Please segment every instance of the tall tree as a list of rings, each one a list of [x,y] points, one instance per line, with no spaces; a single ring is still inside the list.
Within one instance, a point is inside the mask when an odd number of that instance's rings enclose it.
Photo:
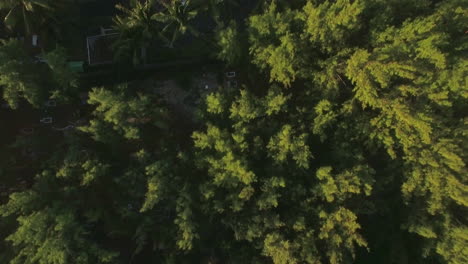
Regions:
[[[109,134],[102,134],[101,132],[108,132],[113,131],[118,134],[123,136],[128,139],[140,139],[141,135],[141,127],[146,124],[150,124],[160,128],[165,128],[167,111],[162,107],[154,107],[153,102],[154,98],[148,95],[140,94],[136,94],[134,98],[128,91],[126,83],[118,86],[114,87],[114,91],[101,88],[94,88],[89,94],[89,103],[97,106],[93,114],[98,117],[90,121],[90,126],[81,128],[85,131],[90,132],[94,135],[96,141],[106,141],[112,138]],[[106,128],[112,128],[111,130]]]
[[[8,40],[0,40],[0,60],[2,64],[0,67],[0,85],[2,85],[2,92],[3,98],[12,108],[16,108],[22,98],[32,105],[37,108],[41,106],[45,100],[51,97],[59,100],[65,102],[77,96],[77,80],[78,76],[68,67],[67,60],[67,55],[65,49],[59,47],[52,51],[44,54],[45,63],[41,63],[27,54],[21,42],[17,40],[10,39]]]
[[[68,0],[58,0],[60,1],[52,0],[5,0],[0,3],[0,10],[6,10],[7,14],[4,18],[4,23],[10,30],[18,32],[22,30],[24,34],[28,35],[43,27],[46,23],[50,27],[59,23],[56,17],[59,6]]]
[[[220,25],[217,31],[217,42],[219,49],[217,56],[220,59],[224,61],[231,66],[236,65],[240,63],[242,59],[246,57],[246,54],[244,54],[244,49],[245,45],[240,32],[239,31],[237,23],[232,19],[227,27],[224,28]]]
[[[46,96],[49,91],[43,88],[44,80],[41,75],[48,72],[40,65],[36,65],[24,50],[22,45],[19,41],[10,39],[12,40],[0,40],[0,84],[2,87],[3,98],[12,108],[16,108],[21,98],[25,99],[31,104],[37,107],[41,105]]]
[[[62,102],[70,102],[74,98],[78,98],[78,74],[71,69],[68,64],[68,58],[67,51],[61,47],[57,47],[56,49],[44,54],[44,58],[48,67],[51,82],[53,86],[51,93],[51,97]]]
[[[252,60],[261,70],[269,69],[271,81],[277,81],[289,86],[295,80],[297,75],[301,73],[300,68],[306,62],[301,62],[306,58],[306,54],[299,55],[299,50],[304,51],[305,49],[300,48],[304,43],[301,39],[299,33],[293,30],[297,28],[301,28],[302,22],[298,18],[298,10],[285,9],[283,12],[279,12],[276,1],[273,1],[266,11],[260,15],[254,15],[249,18],[249,27],[250,51],[252,55]]]
[[[218,41],[226,43],[243,34],[248,35],[250,62],[244,64],[262,71],[240,69],[237,78],[240,89],[223,87],[208,95],[196,113],[195,126],[186,126],[171,106],[153,93],[153,88],[132,83],[91,89],[89,102],[93,108],[87,124],[76,130],[53,136],[52,150],[27,172],[35,177],[19,188],[0,206],[1,226],[0,236],[6,236],[8,244],[1,244],[0,259],[14,263],[211,263],[384,263],[422,263],[459,264],[468,262],[467,241],[467,124],[466,120],[467,84],[466,6],[462,0],[435,1],[395,0],[280,1],[263,1],[265,9],[250,15],[245,29],[240,23],[219,32]],[[73,90],[68,73],[53,72],[65,62],[59,50],[52,54],[50,63],[40,66],[41,71],[31,71],[33,64],[14,41],[0,46],[0,57],[5,63],[0,66],[0,79],[13,98],[34,101],[34,81],[48,79],[54,88],[60,84]],[[219,58],[231,61],[229,52],[238,48],[232,45],[221,48]],[[0,175],[21,173],[14,168],[0,169]],[[144,21],[152,20],[153,9],[149,9]],[[9,157],[8,149],[0,148],[1,157]],[[24,145],[33,140],[20,139],[15,145]]]
[[[220,225],[227,239],[231,233],[233,239],[224,241],[227,245],[224,254],[236,254],[243,249],[236,246],[236,241],[250,244],[255,253],[242,261],[247,261],[254,256],[264,255],[276,263],[345,263],[351,261],[357,245],[365,247],[367,243],[359,232],[360,226],[357,220],[357,214],[364,211],[373,185],[375,172],[365,159],[358,156],[331,158],[323,161],[319,156],[331,154],[323,150],[324,146],[316,144],[307,122],[307,114],[300,110],[307,105],[300,102],[299,94],[289,93],[274,85],[265,95],[257,96],[247,90],[241,90],[239,95],[212,94],[208,97],[206,117],[208,121],[206,130],[194,133],[195,146],[198,150],[199,165],[208,172],[200,184],[203,211],[214,221],[213,225]]]
[[[132,0],[130,3],[130,9],[120,5],[115,6],[124,14],[114,17],[114,27],[120,34],[119,40],[113,45],[116,50],[116,57],[122,59],[123,56],[132,56],[133,63],[138,65],[138,53],[139,49],[148,47],[155,39],[163,37],[161,33],[161,27],[152,17],[156,11],[155,2],[157,1],[151,0],[143,1]]]
[[[42,158],[36,176],[28,182],[28,186],[10,194],[8,201],[0,206],[1,225],[7,227],[0,234],[5,236],[9,251],[0,256],[7,260],[12,256],[10,263],[94,263],[136,263],[150,259],[163,263],[172,259],[183,260],[185,256],[176,256],[182,252],[188,253],[194,247],[192,243],[197,237],[193,221],[194,204],[191,198],[190,177],[193,173],[187,156],[180,147],[184,143],[176,133],[161,133],[165,120],[164,104],[137,93],[122,86],[94,89],[90,95],[90,103],[96,107],[89,125],[77,130],[70,130],[62,136],[57,134],[48,156]],[[131,89],[137,89],[138,85],[132,84]]]
[[[163,24],[161,32],[165,37],[165,39],[169,47],[173,47],[174,43],[181,34],[184,35],[187,31],[197,37],[199,33],[190,23],[197,15],[199,11],[196,6],[192,5],[190,0],[170,0],[168,1],[160,1],[160,2],[164,8],[162,11],[158,12],[152,16],[152,19],[159,22]]]
[[[438,4],[432,1],[397,1],[384,4],[380,1],[326,1],[310,1],[301,8],[292,9],[272,3],[265,13],[250,18],[251,50],[253,62],[269,73],[271,80],[293,87],[294,93],[303,94],[303,99],[316,109],[304,106],[303,111],[310,112],[312,132],[336,149],[332,157],[346,157],[358,155],[371,161],[381,160],[382,177],[375,194],[379,198],[402,191],[395,199],[405,203],[408,207],[378,210],[390,214],[387,210],[396,210],[402,230],[397,231],[401,240],[393,245],[413,239],[420,242],[410,251],[420,253],[419,257],[409,254],[400,255],[404,261],[423,261],[420,256],[440,260],[446,263],[462,263],[466,261],[466,256],[461,249],[467,240],[460,239],[466,231],[466,227],[458,212],[466,210],[466,184],[465,147],[466,136],[460,133],[466,125],[461,105],[466,104],[466,81],[462,76],[466,75],[466,55],[461,54],[467,49],[462,40],[464,36],[462,26],[466,12],[461,1],[445,1]],[[401,13],[395,11],[402,2],[407,2],[409,8]],[[387,200],[381,201],[377,203],[384,205]]]
[[[0,206],[0,216],[5,217],[14,217],[18,224],[16,229],[5,239],[11,243],[15,253],[10,263],[67,263],[71,261],[84,264],[91,263],[114,263],[115,258],[118,254],[107,249],[101,244],[95,241],[96,234],[90,229],[96,220],[92,218],[102,212],[92,211],[97,207],[88,205],[88,199],[93,196],[93,188],[89,188],[90,184],[99,182],[109,170],[109,166],[93,153],[89,151],[83,151],[83,144],[76,140],[72,140],[65,148],[57,148],[55,154],[50,160],[43,160],[44,169],[37,174],[31,188],[11,194],[8,202]]]

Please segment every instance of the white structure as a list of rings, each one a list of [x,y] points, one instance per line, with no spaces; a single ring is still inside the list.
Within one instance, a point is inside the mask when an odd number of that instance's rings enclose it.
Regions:
[[[40,118],[40,122],[45,124],[49,124],[53,122],[53,121],[52,117],[45,117],[41,119]]]
[[[32,35],[32,44],[33,46],[37,46],[38,44],[38,35]]]

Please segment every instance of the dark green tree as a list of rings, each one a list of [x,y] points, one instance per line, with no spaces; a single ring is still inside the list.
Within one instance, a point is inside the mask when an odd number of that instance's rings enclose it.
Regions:
[[[78,76],[68,67],[67,60],[67,55],[64,48],[58,48],[50,52],[44,54],[45,63],[41,63],[28,55],[19,41],[11,39],[9,40],[1,40],[0,47],[0,60],[2,64],[0,67],[0,83],[3,87],[3,98],[12,108],[16,108],[22,98],[35,107],[40,107],[47,98],[51,97],[59,100],[65,102],[77,96],[78,80]]]
[[[38,30],[42,30],[45,25],[49,27],[57,27],[60,22],[58,18],[58,11],[63,6],[72,3],[67,0],[5,0],[0,3],[0,10],[4,10],[7,12],[4,18],[4,23],[7,28],[14,32],[21,32],[27,35],[34,33],[38,33]]]
[[[163,36],[169,47],[173,47],[174,43],[180,35],[184,35],[187,31],[195,36],[199,36],[199,32],[194,28],[190,22],[196,17],[199,11],[197,7],[191,4],[191,0],[170,0],[168,1],[160,1],[164,8],[163,10],[154,14],[151,18],[163,25],[161,32]]]
[[[467,240],[460,239],[467,229],[458,212],[466,210],[466,156],[466,136],[459,133],[466,128],[461,105],[466,104],[466,80],[461,77],[466,75],[466,47],[463,43],[464,31],[462,26],[466,12],[461,1],[447,1],[439,3],[432,1],[398,1],[387,3],[379,1],[345,1],[310,1],[302,8],[290,8],[272,3],[265,13],[250,18],[250,37],[253,62],[269,73],[271,79],[289,86],[315,109],[305,106],[301,110],[313,117],[310,123],[312,130],[328,147],[337,149],[326,156],[329,161],[335,156],[344,158],[337,163],[344,165],[346,158],[361,156],[382,168],[382,179],[378,183],[375,197],[387,197],[388,190],[402,190],[393,198],[401,201],[400,208],[376,208],[388,215],[390,209],[402,217],[396,220],[402,228],[393,238],[390,233],[385,241],[401,240],[394,244],[409,243],[410,238],[419,242],[405,245],[421,255],[406,253],[397,257],[404,262],[423,262],[422,257],[439,260],[443,263],[464,263],[467,255],[461,249]],[[396,11],[403,2],[408,3],[408,9],[403,12]],[[294,140],[277,149],[286,150],[287,145],[294,146]],[[388,200],[375,199],[383,207]],[[368,230],[379,230],[369,223]],[[307,126],[306,118],[299,118]]]
[[[106,133],[116,133],[128,139],[140,139],[141,135],[141,127],[145,125],[154,125],[155,127],[164,128],[166,125],[167,114],[165,109],[154,105],[155,99],[151,95],[137,94],[133,96],[128,92],[126,83],[118,86],[114,87],[114,91],[102,88],[94,88],[89,94],[89,103],[96,106],[94,113],[95,119],[90,120],[90,125],[86,127],[82,127],[83,131],[91,133],[96,141],[101,141],[105,142],[113,137]]]
[[[50,142],[41,137],[20,136],[10,148],[0,148],[0,176],[4,179],[28,174],[26,184],[9,184],[0,191],[0,235],[7,240],[1,245],[0,261],[16,263],[315,263],[345,264],[350,263],[418,263],[463,264],[468,261],[467,242],[467,123],[466,119],[468,62],[466,38],[467,8],[462,0],[385,0],[287,1],[258,1],[265,9],[253,11],[245,25],[229,16],[214,15],[217,24],[218,58],[238,67],[236,79],[239,88],[223,87],[207,95],[192,117],[180,115],[179,108],[155,94],[150,82],[139,82],[94,88],[89,92],[89,120],[78,129],[46,135]],[[64,50],[58,49],[47,55],[47,64],[34,64],[16,41],[6,41],[0,48],[0,82],[5,100],[14,105],[23,98],[39,106],[48,93],[70,95],[76,92],[76,76],[67,71]],[[180,31],[193,20],[189,19],[191,10],[207,10],[206,5],[227,7],[222,1],[199,2],[171,1],[178,9],[156,12],[157,4],[143,3],[126,13],[121,22],[129,37],[145,43],[161,32],[171,42],[173,30]],[[14,148],[31,144],[50,145],[50,151],[22,170]]]
[[[229,66],[238,65],[245,56],[243,46],[243,40],[238,28],[237,24],[233,19],[226,28],[218,28],[216,39],[217,37],[217,43],[219,48],[219,52],[217,54],[218,59],[225,61]]]
[[[44,71],[44,68],[36,65],[31,58],[27,55],[19,41],[15,40],[1,40],[0,45],[0,86],[2,86],[2,90],[3,98],[12,108],[16,108],[21,98],[26,99],[31,104],[37,107],[41,105],[43,101],[47,96],[48,90],[44,89],[42,85],[44,81],[41,77]]]
[[[10,195],[8,203],[0,205],[0,216],[5,217],[15,217],[18,225],[6,239],[13,247],[15,255],[10,263],[68,263],[72,262],[81,263],[114,263],[115,258],[118,254],[107,249],[95,241],[96,235],[90,227],[93,222],[92,215],[96,216],[97,212],[93,211],[94,207],[89,205],[87,201],[93,194],[93,188],[88,186],[94,183],[96,185],[109,170],[110,166],[99,160],[97,156],[81,149],[80,145],[76,142],[71,144],[65,153],[59,150],[56,152],[57,156],[51,159],[48,167],[36,175],[32,187],[23,191],[15,192]]]
[[[161,30],[161,26],[151,17],[156,13],[155,0],[149,0],[144,2],[132,0],[130,3],[130,8],[127,8],[121,5],[117,5],[116,8],[123,12],[123,15],[116,16],[114,19],[114,27],[120,34],[119,40],[114,45],[117,59],[121,60],[126,56],[131,56],[132,60],[134,64],[140,64],[138,50],[146,48],[155,40],[162,37]]]
[[[68,58],[67,53],[65,49],[61,47],[57,47],[56,49],[52,51],[45,54],[44,58],[48,67],[51,77],[51,81],[53,84],[53,89],[51,92],[51,97],[58,100],[62,102],[69,102],[73,99],[78,97],[78,74],[71,69],[68,64]]]
[[[198,150],[199,165],[209,172],[200,185],[203,212],[210,215],[209,219],[219,219],[216,225],[221,225],[226,235],[232,233],[234,241],[225,241],[229,245],[226,250],[231,254],[242,249],[235,246],[235,241],[248,243],[257,252],[243,260],[263,255],[269,258],[275,263],[341,263],[351,261],[357,246],[367,246],[366,242],[359,232],[360,226],[355,215],[365,209],[356,200],[366,205],[366,196],[371,195],[374,171],[363,158],[351,157],[339,163],[331,159],[323,163],[313,156],[325,154],[319,146],[312,145],[310,128],[304,122],[307,118],[301,109],[294,94],[284,92],[278,87],[274,86],[263,96],[256,96],[247,90],[241,90],[240,95],[233,97],[214,93],[207,102],[207,119],[210,120],[205,131],[194,133],[195,146]],[[210,118],[221,115],[225,118]],[[332,166],[324,164],[337,164]]]

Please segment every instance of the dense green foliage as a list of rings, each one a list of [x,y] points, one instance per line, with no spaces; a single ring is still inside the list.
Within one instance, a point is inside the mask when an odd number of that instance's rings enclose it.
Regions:
[[[48,23],[52,22],[59,23],[54,16],[57,14],[55,11],[63,0],[56,1],[46,0],[36,1],[38,0],[5,0],[0,3],[0,10],[6,10],[6,14],[4,18],[4,23],[7,28],[13,31],[21,32],[27,34],[31,34],[31,33]]]
[[[213,57],[222,61],[228,71],[235,67],[238,86],[230,81],[206,95],[188,117],[181,107],[154,90],[155,83],[138,81],[88,88],[79,86],[76,75],[66,68],[66,50],[58,48],[46,54],[46,63],[37,66],[17,40],[4,40],[0,47],[0,83],[4,98],[11,107],[24,100],[37,107],[50,96],[70,105],[77,101],[79,91],[87,91],[89,104],[82,107],[85,121],[76,130],[35,133],[28,140],[20,136],[0,149],[3,158],[10,151],[19,158],[0,162],[0,179],[12,179],[21,174],[27,173],[27,185],[5,181],[0,202],[1,230],[0,260],[6,263],[79,264],[110,263],[273,263],[277,264],[420,263],[463,264],[468,262],[468,173],[467,166],[468,45],[467,38],[468,9],[464,0],[335,0],[257,1],[244,20],[227,11],[242,9],[243,1],[133,1],[129,7],[118,6],[122,13],[113,20],[121,36],[116,46],[118,53],[136,59],[135,50],[159,41],[172,48],[180,35],[189,32],[195,37],[211,38],[217,49]],[[41,141],[45,137],[54,139],[48,151],[25,169],[17,152],[26,142]],[[210,16],[216,31],[211,35],[198,32],[196,19]]]
[[[48,94],[53,98],[63,101],[71,100],[69,99],[77,93],[77,75],[67,66],[66,51],[62,48],[57,48],[49,53],[44,54],[44,63],[30,57],[25,51],[22,44],[16,40],[11,39],[9,40],[1,40],[0,45],[0,84],[3,88],[3,98],[12,108],[16,108],[21,98],[24,98],[27,102],[36,107],[40,107],[42,102],[46,99]]]
[[[40,77],[42,73],[36,69],[33,61],[29,58],[27,54],[21,47],[20,42],[13,40],[2,40],[0,48],[0,59],[1,63],[0,70],[0,85],[2,85],[3,98],[8,104],[14,108],[16,108],[20,97],[25,98],[31,105],[39,105],[41,100],[44,100],[44,95],[42,95],[48,91],[44,91],[39,84],[42,80]]]
[[[49,38],[61,39],[68,34],[69,29],[66,25],[70,20],[69,14],[74,12],[76,8],[74,0],[2,0],[0,3],[0,14],[4,14],[0,18],[7,32],[14,36],[30,36],[34,34],[41,34],[42,37]]]

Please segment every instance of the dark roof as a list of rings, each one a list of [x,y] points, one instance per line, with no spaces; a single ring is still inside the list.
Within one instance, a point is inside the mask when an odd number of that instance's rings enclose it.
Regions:
[[[113,55],[112,46],[114,42],[119,38],[119,34],[115,33],[113,34],[103,35],[99,35],[87,37],[88,61],[89,65],[108,64],[113,63]]]

